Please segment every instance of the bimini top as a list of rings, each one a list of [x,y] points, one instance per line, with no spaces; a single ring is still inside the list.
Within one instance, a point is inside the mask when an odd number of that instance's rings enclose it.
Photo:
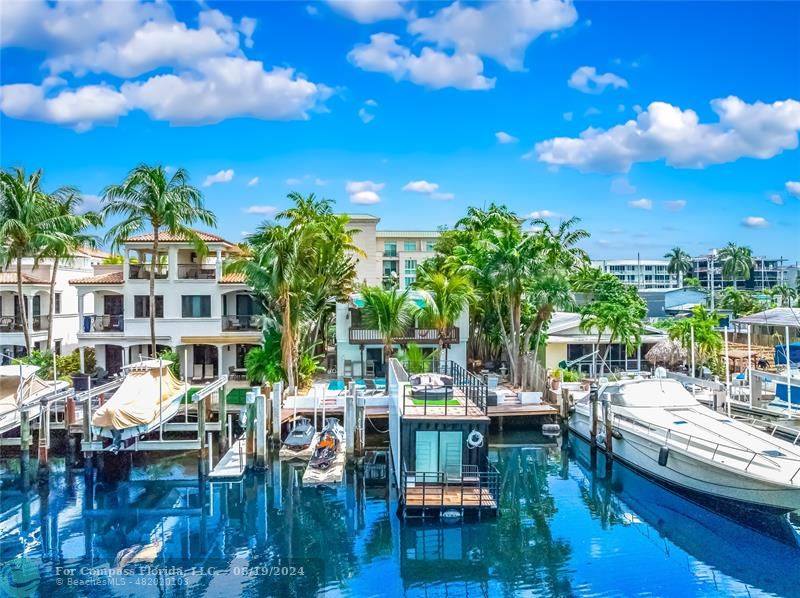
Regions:
[[[653,407],[664,408],[698,406],[698,402],[677,380],[662,378],[640,379],[611,382],[600,388],[598,393],[601,400],[607,397],[602,396],[608,394],[613,405],[632,408]]]

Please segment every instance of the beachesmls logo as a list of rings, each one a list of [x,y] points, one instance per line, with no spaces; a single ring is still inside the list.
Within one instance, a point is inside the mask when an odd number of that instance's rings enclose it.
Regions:
[[[27,598],[33,596],[38,590],[40,579],[39,568],[33,561],[22,557],[19,557],[8,562],[0,564],[0,595],[15,598]]]

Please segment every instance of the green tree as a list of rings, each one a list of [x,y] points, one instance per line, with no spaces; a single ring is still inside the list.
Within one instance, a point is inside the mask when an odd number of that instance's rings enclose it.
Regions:
[[[603,359],[607,360],[611,346],[616,341],[624,345],[627,355],[631,355],[641,343],[641,338],[644,333],[643,319],[647,314],[647,306],[633,287],[624,285],[615,278],[613,282],[609,280],[601,283],[595,291],[593,300],[581,308],[581,317],[580,328],[584,333],[596,333],[598,348],[603,334],[608,332],[609,338]]]
[[[695,361],[698,366],[708,366],[712,369],[718,369],[718,357],[723,345],[723,338],[716,329],[719,323],[719,316],[714,312],[708,310],[701,306],[697,306],[693,310],[690,317],[671,320],[668,329],[669,339],[678,340],[685,349],[691,351],[691,341],[693,333],[695,346]]]
[[[664,258],[669,260],[667,269],[670,274],[676,274],[678,277],[678,286],[682,288],[683,286],[683,278],[687,273],[691,271],[693,265],[690,255],[682,249],[678,247],[674,247],[664,255]]]
[[[737,289],[737,282],[739,279],[746,280],[750,278],[751,272],[754,266],[754,260],[751,248],[744,246],[740,246],[735,243],[730,242],[718,253],[722,264],[722,273],[725,278],[733,281],[734,289]]]
[[[421,289],[425,296],[425,306],[420,309],[417,315],[421,325],[437,329],[439,350],[444,352],[445,361],[447,361],[447,353],[449,346],[446,342],[449,336],[450,329],[454,327],[458,319],[467,308],[474,295],[470,280],[462,274],[447,276],[439,272],[424,274],[418,281],[417,287]]]
[[[684,287],[695,290],[701,290],[702,288],[700,279],[695,277],[688,277],[684,279]]]
[[[216,216],[204,207],[202,194],[198,189],[190,185],[187,171],[181,168],[170,177],[163,166],[150,166],[142,164],[130,171],[122,183],[106,187],[103,193],[103,206],[101,214],[105,217],[122,217],[121,221],[112,225],[105,238],[111,241],[113,250],[119,247],[127,238],[146,230],[152,231],[153,236],[151,268],[149,274],[149,311],[151,346],[151,355],[157,355],[155,324],[155,283],[156,265],[159,259],[159,239],[162,232],[182,237],[193,244],[197,253],[201,256],[207,252],[207,247],[192,225],[197,222],[210,226],[216,226]]]
[[[723,290],[721,297],[720,304],[722,308],[732,310],[734,317],[755,313],[761,310],[762,304],[757,300],[753,296],[749,291],[739,290],[729,287]]]
[[[409,298],[409,289],[402,290],[394,289],[384,290],[383,288],[364,285],[361,290],[364,306],[362,310],[365,325],[377,331],[383,339],[385,358],[387,362],[393,356],[393,347],[396,338],[406,333],[413,323],[414,307]]]
[[[50,237],[46,246],[42,248],[42,256],[53,259],[49,287],[50,298],[48,313],[48,333],[46,347],[53,349],[53,330],[55,286],[58,269],[62,260],[70,261],[81,247],[96,247],[97,239],[95,235],[88,233],[90,229],[101,226],[103,221],[101,215],[91,211],[83,213],[78,212],[83,199],[76,190],[70,187],[63,187],[47,195],[47,200],[51,202],[54,213],[62,218],[62,231],[66,236]]]
[[[5,267],[16,262],[17,294],[19,301],[20,323],[22,327],[26,351],[29,355],[31,351],[31,340],[28,328],[28,307],[23,294],[22,259],[28,257],[38,262],[45,248],[70,244],[69,231],[72,224],[71,219],[54,209],[54,204],[42,190],[40,185],[42,176],[41,169],[29,175],[21,168],[0,172],[0,250],[0,259]]]
[[[792,307],[792,303],[798,298],[798,291],[786,284],[779,284],[771,288],[769,292],[770,296],[778,300],[782,307]]]

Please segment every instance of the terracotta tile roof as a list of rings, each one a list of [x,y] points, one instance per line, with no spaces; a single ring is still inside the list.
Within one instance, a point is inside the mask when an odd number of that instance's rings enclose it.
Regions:
[[[121,284],[124,282],[123,277],[123,271],[115,271],[100,275],[78,279],[70,280],[70,284]]]
[[[0,272],[0,284],[17,284],[17,276],[16,272]],[[46,285],[50,283],[42,279],[31,276],[24,273],[22,275],[22,280],[23,284],[39,284]]]
[[[233,246],[236,244],[230,242],[223,238],[213,234],[201,231],[195,231],[201,239],[206,242],[214,242],[223,243]],[[164,231],[159,233],[159,242],[187,242],[188,238],[183,235],[174,235]],[[152,243],[155,235],[151,232],[128,238],[125,242],[129,243],[148,242]]]
[[[78,249],[78,253],[91,257],[99,258],[104,259],[110,256],[110,253],[98,248],[92,248],[88,246],[83,246]]]
[[[223,274],[220,280],[220,284],[242,284],[246,283],[245,273],[229,273],[227,274]]]

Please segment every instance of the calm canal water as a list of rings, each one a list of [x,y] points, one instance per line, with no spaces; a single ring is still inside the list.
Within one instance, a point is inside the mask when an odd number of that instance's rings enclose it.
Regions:
[[[298,487],[303,468],[285,463],[262,475],[249,475],[241,483],[197,484],[195,460],[168,456],[151,465],[136,463],[114,479],[87,485],[82,468],[71,470],[58,460],[47,492],[21,490],[18,460],[1,460],[0,533],[0,594],[58,596],[372,596],[800,596],[800,518],[774,518],[761,522],[759,532],[707,511],[647,481],[617,464],[608,478],[602,461],[593,474],[587,444],[573,440],[571,446],[537,446],[532,435],[518,433],[495,439],[491,454],[503,476],[502,515],[496,519],[454,524],[403,522],[395,516],[396,505],[376,467],[364,475],[348,471],[344,485],[334,490]],[[125,565],[124,576],[113,567]]]

